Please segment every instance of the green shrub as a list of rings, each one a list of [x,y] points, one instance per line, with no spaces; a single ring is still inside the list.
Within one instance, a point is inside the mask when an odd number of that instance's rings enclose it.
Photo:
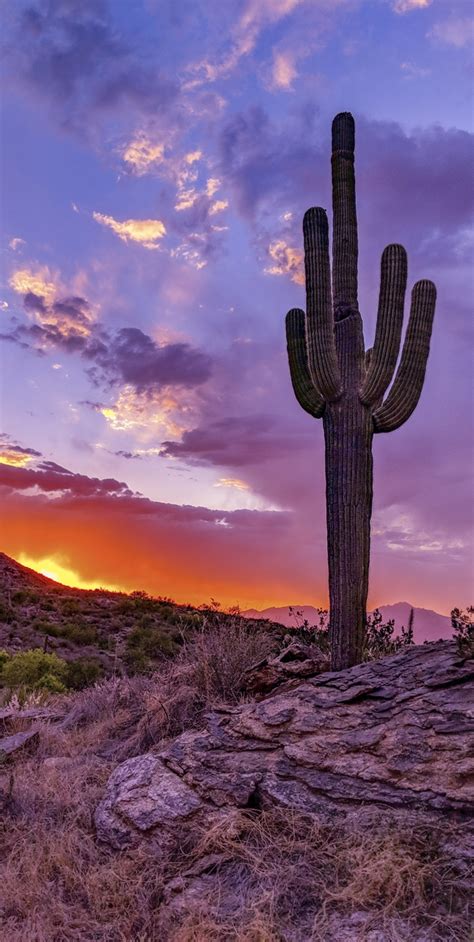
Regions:
[[[178,645],[175,637],[169,632],[165,632],[153,626],[144,627],[137,625],[127,637],[125,659],[129,668],[135,672],[147,670],[152,664],[152,659],[162,656],[172,656],[177,653]]]
[[[4,663],[0,677],[3,686],[10,688],[21,687],[35,689],[41,679],[47,675],[53,676],[58,681],[64,684],[67,674],[67,663],[55,654],[46,654],[40,649],[33,649],[13,655]]]
[[[0,622],[7,624],[13,623],[14,619],[14,613],[11,607],[7,604],[1,601],[0,602]]]
[[[35,690],[44,690],[51,693],[64,693],[67,689],[65,684],[54,674],[50,673],[46,673],[33,685]]]
[[[69,615],[78,614],[82,609],[81,603],[77,598],[67,597],[61,600],[61,608],[64,615]]]
[[[4,649],[0,649],[0,676],[1,678],[1,673],[5,664],[9,661],[10,657],[10,654],[6,651]]]
[[[103,668],[101,664],[97,659],[91,658],[79,658],[68,663],[67,670],[67,684],[69,688],[79,690],[91,685],[99,680],[103,674]]]

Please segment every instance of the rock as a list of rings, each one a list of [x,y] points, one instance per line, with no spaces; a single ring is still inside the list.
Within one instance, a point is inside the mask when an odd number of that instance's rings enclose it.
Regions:
[[[204,731],[185,732],[159,751],[127,760],[112,773],[104,799],[95,813],[98,836],[119,848],[141,836],[168,833],[180,821],[233,812],[235,808],[268,808],[276,806],[298,809],[310,815],[341,816],[363,808],[383,809],[385,813],[468,819],[474,811],[474,772],[469,717],[473,718],[473,676],[452,642],[439,642],[407,649],[399,654],[337,673],[329,672],[297,682],[293,680],[259,701],[209,714]]]
[[[109,842],[116,847],[122,847],[130,843],[138,832],[147,832],[158,826],[166,830],[170,823],[187,817],[200,808],[202,804],[198,796],[175,774],[169,771],[162,761],[155,755],[149,754],[125,761],[114,772],[109,780],[107,794],[96,810],[95,823],[98,837]]]
[[[0,760],[4,760],[6,759],[15,753],[27,747],[30,748],[38,744],[39,738],[39,732],[34,730],[24,732],[20,732],[0,740]]]
[[[247,670],[244,680],[243,689],[252,694],[261,694],[267,692],[286,681],[293,678],[306,678],[320,673],[328,667],[328,657],[322,654],[315,645],[306,645],[297,640],[293,640],[287,647],[276,656],[268,656]]]

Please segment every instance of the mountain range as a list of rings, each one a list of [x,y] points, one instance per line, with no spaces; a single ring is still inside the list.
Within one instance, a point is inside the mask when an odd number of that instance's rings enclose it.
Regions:
[[[392,604],[378,606],[384,621],[394,619],[395,627],[399,632],[402,626],[407,626],[411,608],[414,608],[414,622],[413,626],[415,643],[451,638],[453,633],[450,617],[431,610],[417,607],[408,602],[400,602]],[[272,607],[262,610],[250,609],[241,613],[248,618],[265,619],[289,626],[294,626],[306,619],[310,625],[319,624],[319,617],[317,609],[310,605],[294,605],[290,606]]]

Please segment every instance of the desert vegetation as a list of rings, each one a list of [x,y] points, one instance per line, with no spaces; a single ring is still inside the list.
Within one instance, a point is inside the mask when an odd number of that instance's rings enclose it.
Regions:
[[[152,673],[107,677],[80,691],[47,696],[51,715],[38,721],[40,742],[33,754],[24,753],[0,772],[3,852],[0,868],[3,931],[11,942],[123,942],[134,939],[146,942],[228,942],[273,942],[280,939],[329,940],[383,939],[392,942],[419,940],[468,940],[467,890],[452,866],[448,851],[450,824],[440,822],[438,829],[423,823],[388,820],[383,812],[375,810],[347,821],[305,815],[296,811],[237,809],[234,815],[207,828],[178,826],[171,846],[158,859],[146,842],[119,854],[97,842],[92,817],[109,775],[118,762],[155,748],[185,730],[199,730],[208,709],[232,706],[244,697],[241,680],[255,661],[269,653],[269,635],[244,631],[241,622],[217,620],[211,627],[181,644],[178,654]],[[193,866],[199,880],[200,894],[183,898],[178,909],[172,903],[183,873],[193,873]],[[216,904],[216,885],[227,902],[224,908]],[[21,731],[25,722],[18,715],[14,728]]]

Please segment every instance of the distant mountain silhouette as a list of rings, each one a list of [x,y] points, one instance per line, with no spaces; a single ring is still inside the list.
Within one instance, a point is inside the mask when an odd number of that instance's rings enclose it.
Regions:
[[[431,610],[416,607],[407,602],[399,602],[389,605],[378,606],[384,621],[394,619],[396,629],[400,630],[402,625],[407,626],[411,608],[414,607],[414,639],[416,643],[420,643],[437,640],[441,638],[451,638],[453,633],[450,617]],[[265,618],[289,626],[294,626],[299,621],[290,612],[288,607],[273,607],[260,611],[252,608],[241,613],[250,618]],[[310,625],[320,623],[316,607],[305,605],[292,605],[293,612],[302,612],[302,619],[307,619]]]

